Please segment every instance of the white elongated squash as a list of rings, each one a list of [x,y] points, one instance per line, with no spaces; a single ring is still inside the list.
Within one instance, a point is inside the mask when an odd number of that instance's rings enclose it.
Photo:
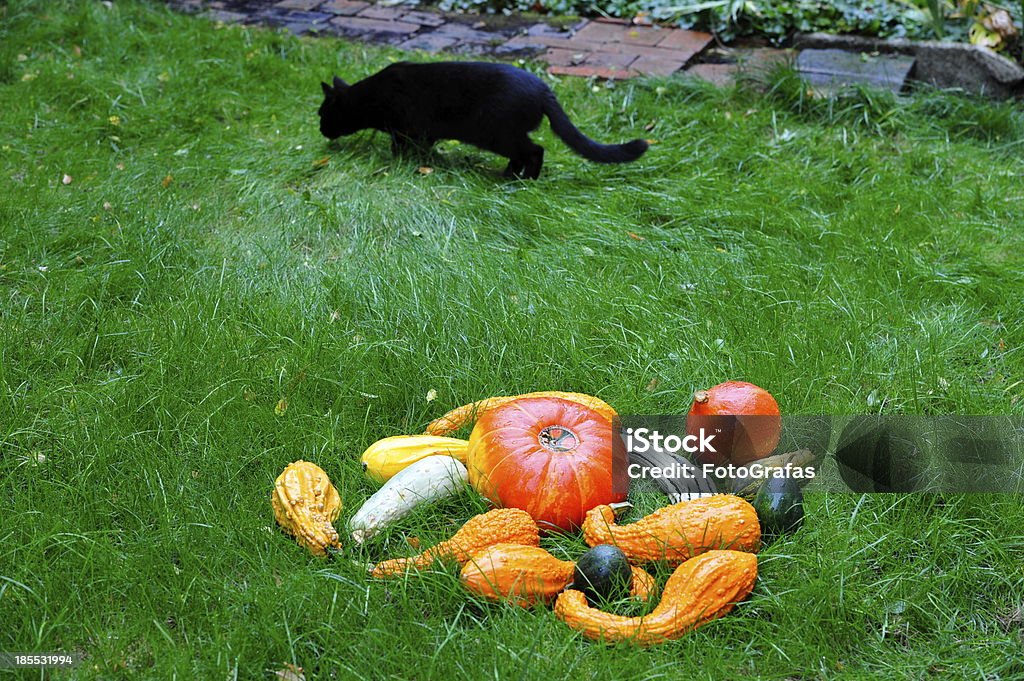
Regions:
[[[360,544],[421,505],[433,502],[461,491],[469,481],[466,467],[455,458],[445,455],[435,455],[423,458],[398,472],[362,505],[349,522],[353,540]]]

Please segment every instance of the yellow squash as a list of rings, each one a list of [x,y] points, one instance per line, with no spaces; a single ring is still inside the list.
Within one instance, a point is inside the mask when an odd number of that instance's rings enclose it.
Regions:
[[[412,464],[429,456],[440,455],[448,455],[465,464],[468,441],[455,438],[427,435],[401,435],[384,438],[374,443],[362,454],[361,461],[365,473],[376,482],[383,483]]]

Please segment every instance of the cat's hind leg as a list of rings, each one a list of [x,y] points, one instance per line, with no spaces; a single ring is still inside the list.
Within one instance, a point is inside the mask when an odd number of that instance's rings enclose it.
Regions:
[[[539,178],[540,172],[543,164],[544,148],[539,145],[532,144],[532,148],[524,164],[523,176],[528,179],[535,179]]]
[[[525,135],[511,144],[500,144],[494,151],[509,158],[509,163],[504,173],[505,177],[514,177],[528,179],[538,179],[543,162],[544,151],[542,147],[532,142],[528,136]]]

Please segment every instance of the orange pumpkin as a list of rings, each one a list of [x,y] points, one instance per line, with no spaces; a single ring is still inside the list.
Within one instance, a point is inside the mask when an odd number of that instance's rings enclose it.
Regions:
[[[700,431],[714,434],[715,452],[699,452],[696,457],[699,462],[705,464],[745,466],[771,454],[779,443],[782,425],[780,410],[774,397],[766,390],[748,382],[736,381],[727,381],[709,389],[696,391],[686,422],[687,434],[699,436]]]
[[[595,506],[624,501],[629,480],[619,480],[619,484],[613,486],[613,458],[619,457],[614,470],[624,477],[626,466],[625,451],[620,438],[614,433],[612,421],[607,415],[574,401],[553,397],[533,397],[514,400],[484,413],[478,420],[472,432],[467,457],[470,483],[483,495],[499,506],[526,510],[543,530],[576,530],[588,511]]]

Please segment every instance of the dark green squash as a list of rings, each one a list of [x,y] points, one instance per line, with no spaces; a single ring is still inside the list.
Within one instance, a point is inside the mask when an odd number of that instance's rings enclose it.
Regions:
[[[800,486],[800,480],[785,475],[785,477],[771,477],[763,483],[752,503],[757,513],[763,536],[771,538],[794,532],[801,526],[804,518],[803,495]]]
[[[624,552],[615,546],[602,544],[592,548],[580,557],[576,563],[571,588],[581,591],[585,594],[589,602],[596,603],[621,599],[629,596],[632,577],[632,569]]]

